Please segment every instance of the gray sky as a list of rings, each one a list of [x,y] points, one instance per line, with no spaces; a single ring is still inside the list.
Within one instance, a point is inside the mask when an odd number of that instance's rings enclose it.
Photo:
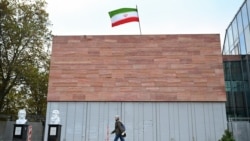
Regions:
[[[142,34],[194,34],[217,33],[221,34],[221,42],[223,42],[226,29],[240,7],[244,0],[69,0],[47,0],[48,4],[47,10],[51,21],[53,25],[51,28],[54,35],[129,35],[140,34],[139,26],[138,22],[133,22],[125,24],[112,28],[110,18],[107,12],[124,7],[138,7],[141,28]]]

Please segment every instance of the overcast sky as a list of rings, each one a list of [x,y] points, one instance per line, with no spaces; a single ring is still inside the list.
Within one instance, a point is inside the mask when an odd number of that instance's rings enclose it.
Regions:
[[[216,33],[221,34],[221,40],[224,40],[225,31],[242,4],[244,0],[47,0],[48,4],[47,10],[49,14],[50,20],[53,25],[51,28],[54,35],[117,35],[140,34],[139,26],[138,22],[129,23],[118,26],[112,28],[110,19],[108,12],[119,8],[128,7],[134,8],[138,7],[141,28],[142,34],[195,34]]]

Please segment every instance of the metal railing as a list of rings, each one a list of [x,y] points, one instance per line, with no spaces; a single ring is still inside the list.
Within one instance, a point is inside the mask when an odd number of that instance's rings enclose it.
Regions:
[[[250,141],[250,118],[229,118],[228,121],[228,127],[231,132],[232,132],[235,139],[235,141]]]

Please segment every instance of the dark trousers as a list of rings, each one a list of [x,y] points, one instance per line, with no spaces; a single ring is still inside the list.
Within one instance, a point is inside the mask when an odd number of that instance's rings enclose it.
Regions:
[[[121,134],[118,135],[117,133],[114,139],[114,141],[118,141],[119,137],[121,141],[125,141],[123,137],[122,138]]]

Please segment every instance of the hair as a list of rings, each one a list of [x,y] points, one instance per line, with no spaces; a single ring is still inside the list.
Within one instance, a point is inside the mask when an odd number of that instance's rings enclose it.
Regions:
[[[119,120],[119,115],[115,115],[115,119],[118,120]]]

